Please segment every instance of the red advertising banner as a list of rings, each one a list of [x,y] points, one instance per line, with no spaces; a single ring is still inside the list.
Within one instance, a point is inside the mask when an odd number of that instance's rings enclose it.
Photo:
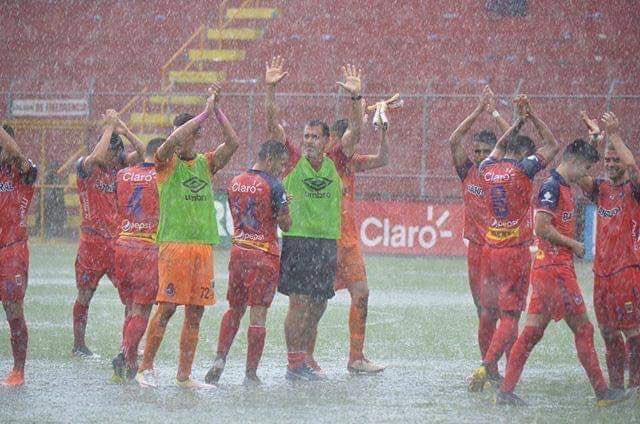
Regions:
[[[462,239],[464,216],[462,203],[437,204],[425,202],[357,201],[356,206],[356,221],[359,230],[361,243],[364,252],[412,255],[424,255],[461,256],[466,254],[466,248]]]

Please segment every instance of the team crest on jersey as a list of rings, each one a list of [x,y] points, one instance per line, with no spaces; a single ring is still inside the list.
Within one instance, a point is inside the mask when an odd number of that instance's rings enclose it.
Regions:
[[[173,297],[175,294],[175,288],[173,284],[174,283],[169,283],[166,288],[165,291],[166,295],[169,297]]]
[[[545,257],[545,252],[541,249],[537,251],[536,255],[536,259],[539,260],[543,260]]]
[[[553,193],[550,191],[545,191],[541,200],[541,202],[546,203],[553,203],[554,199]]]
[[[583,303],[583,297],[580,295],[576,295],[575,294],[574,299],[575,304],[579,306],[580,305]]]
[[[330,185],[333,181],[325,177],[315,177],[311,178],[303,179],[303,183],[310,189],[316,191],[320,191],[324,189]]]
[[[629,301],[630,302],[625,302],[625,310],[627,314],[632,314],[633,312],[633,302]]]
[[[195,194],[199,192],[207,186],[208,184],[207,182],[195,176],[193,176],[188,179],[187,180],[182,182],[182,185],[189,189],[191,192]]]

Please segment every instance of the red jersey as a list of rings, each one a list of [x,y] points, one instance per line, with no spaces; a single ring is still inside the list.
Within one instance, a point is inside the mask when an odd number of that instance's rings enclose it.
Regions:
[[[155,164],[146,162],[120,170],[117,175],[117,203],[120,225],[120,237],[130,237],[154,240],[157,229],[159,213],[159,198],[157,189]]]
[[[77,167],[77,186],[82,212],[81,230],[107,238],[116,238],[119,232],[121,222],[118,217],[116,201],[116,176],[119,168],[114,168],[104,169],[98,166],[94,167],[93,171],[88,175],[83,169],[84,157],[79,159]]]
[[[532,155],[518,162],[518,161],[508,159],[496,160],[490,157],[481,163],[478,171],[484,193],[483,206],[484,213],[481,218],[483,234],[485,243],[495,248],[512,247],[522,245],[529,245],[533,237],[533,231],[531,207],[531,201],[533,185],[533,179],[537,173],[543,169],[546,164],[543,158],[538,155]]]
[[[478,167],[468,159],[463,166],[455,169],[462,183],[463,189],[464,221],[463,238],[464,238],[476,244],[484,244],[484,234],[482,224],[480,218],[484,215],[483,206],[483,201],[484,193],[481,182],[482,181],[478,172]]]
[[[278,256],[280,252],[277,235],[277,217],[280,212],[286,212],[288,208],[285,190],[281,182],[266,172],[252,169],[232,179],[227,188],[228,200],[234,226],[232,241],[235,245],[245,248],[262,250],[270,254]]]
[[[575,221],[574,210],[575,206],[571,189],[563,177],[553,169],[550,176],[544,182],[540,189],[536,204],[536,213],[547,213],[551,215],[552,219],[551,223],[556,230],[561,234],[572,239],[575,238]],[[564,246],[559,246],[539,237],[535,237],[538,248],[533,266],[536,268],[552,265],[558,265],[573,266],[573,254],[572,250]]]
[[[22,241],[26,241],[28,237],[27,215],[34,191],[34,186],[37,176],[37,167],[29,160],[30,168],[26,173],[21,173],[17,166],[9,164],[0,164],[0,210],[2,210],[2,219],[0,219],[0,248]]]
[[[595,274],[599,276],[607,276],[629,266],[640,265],[638,257],[639,235],[640,235],[638,215],[639,215],[640,187],[635,187],[630,180],[618,186],[607,180],[597,179],[594,182],[594,189],[592,193],[587,193],[590,198],[597,205],[596,244],[596,249],[593,269]]]

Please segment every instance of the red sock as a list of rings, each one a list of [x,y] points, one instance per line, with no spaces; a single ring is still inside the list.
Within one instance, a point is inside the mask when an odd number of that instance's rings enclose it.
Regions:
[[[9,321],[9,324],[11,336],[11,343],[14,360],[14,371],[20,371],[24,370],[26,358],[28,342],[28,332],[25,319],[21,317]]]
[[[231,308],[224,313],[221,323],[217,349],[217,354],[223,358],[226,358],[236,335],[237,334],[242,316],[242,310]]]
[[[530,354],[534,347],[540,340],[544,333],[544,329],[539,327],[530,326],[526,326],[516,341],[511,351],[510,358],[507,365],[504,379],[501,386],[500,391],[506,393],[512,393],[514,390],[519,380],[525,364]]]
[[[601,394],[605,392],[608,387],[599,364],[597,354],[595,350],[593,336],[594,338],[594,330],[593,325],[589,322],[585,322],[579,326],[575,334],[575,343],[579,359],[587,374],[591,384],[596,394]]]
[[[135,367],[137,363],[137,352],[140,341],[143,336],[147,326],[147,319],[138,315],[131,315],[129,318],[127,327],[125,333],[123,344],[123,348],[126,364],[131,367]]]
[[[629,387],[640,387],[640,335],[627,339],[629,350]]]
[[[88,311],[89,307],[80,303],[76,299],[73,309],[73,321],[74,343],[74,347],[80,347],[85,346],[85,333],[87,322],[88,315]]]
[[[604,339],[606,348],[606,360],[609,377],[610,385],[611,388],[624,388],[624,365],[626,354],[626,347],[622,335],[618,334],[618,335]]]
[[[306,358],[306,353],[307,352],[304,351],[300,352],[289,352],[287,353],[288,363],[288,367],[291,369],[295,369],[300,367],[304,364],[305,356]]]
[[[246,373],[255,374],[263,352],[266,335],[266,328],[263,326],[249,326],[247,334],[248,344],[246,366]]]
[[[483,360],[484,365],[486,366],[491,374],[496,374],[498,371],[497,363],[505,351],[507,346],[512,343],[517,336],[519,318],[511,314],[505,313],[500,318],[500,322],[491,340],[491,343]]]
[[[478,341],[482,358],[484,358],[488,349],[496,329],[497,318],[495,314],[489,311],[482,310],[480,316],[479,320],[478,337]]]

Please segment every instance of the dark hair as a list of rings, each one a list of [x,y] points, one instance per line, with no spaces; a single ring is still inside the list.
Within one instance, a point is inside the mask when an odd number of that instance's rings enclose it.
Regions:
[[[194,116],[188,113],[181,113],[174,118],[173,123],[174,129],[183,125],[187,122],[194,118]]]
[[[330,135],[330,131],[329,127],[325,122],[318,119],[315,119],[310,121],[305,125],[308,127],[318,127],[318,126],[322,128],[322,133],[323,137],[327,137],[327,139]]]
[[[145,154],[147,156],[154,156],[156,152],[159,148],[165,141],[167,139],[163,138],[152,138],[148,143],[146,147]]]
[[[509,137],[506,148],[506,153],[514,154],[518,154],[522,155],[526,157],[534,154],[536,149],[533,140],[527,136],[519,135],[513,137]]]
[[[258,153],[258,158],[261,160],[265,160],[269,158],[279,158],[289,153],[286,147],[282,142],[275,140],[268,140],[260,145]]]
[[[582,139],[576,139],[566,147],[563,153],[563,161],[573,158],[591,163],[595,163],[599,161],[600,157],[599,153],[596,148],[589,143]]]
[[[497,138],[494,132],[489,130],[484,130],[480,132],[475,134],[474,134],[473,138],[475,142],[478,142],[490,145],[491,147],[495,146],[497,142]]]
[[[113,133],[112,133],[110,138],[109,149],[113,151],[120,152],[124,151],[124,144],[122,139],[119,134]]]
[[[9,125],[7,124],[3,124],[2,127],[13,139],[15,137],[15,133],[13,128]]]
[[[349,124],[347,119],[339,119],[334,122],[331,128],[331,132],[332,132],[339,138],[341,138],[349,127]]]

